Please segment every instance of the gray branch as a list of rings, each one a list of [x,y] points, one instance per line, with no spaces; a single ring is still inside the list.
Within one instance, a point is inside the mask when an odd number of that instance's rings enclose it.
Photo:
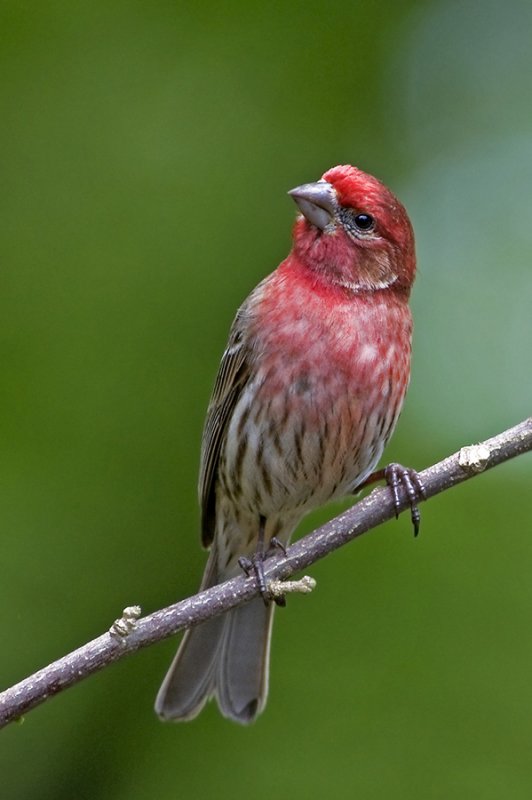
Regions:
[[[242,575],[140,619],[138,607],[126,609],[122,618],[114,623],[109,631],[23,680],[0,694],[0,727],[7,725],[47,699],[131,653],[171,636],[180,631],[249,601],[259,592],[255,578]],[[350,509],[290,546],[285,555],[275,554],[266,562],[265,571],[267,580],[285,580],[340,547],[394,516],[394,507],[389,488],[377,488]],[[420,473],[427,499],[512,458],[532,450],[532,417],[478,445],[466,447]],[[407,496],[402,496],[400,511],[408,507]]]

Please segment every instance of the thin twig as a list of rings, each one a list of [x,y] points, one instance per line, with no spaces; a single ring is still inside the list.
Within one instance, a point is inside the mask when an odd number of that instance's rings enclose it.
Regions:
[[[0,694],[0,728],[8,724],[52,696],[125,656],[250,600],[258,593],[257,581],[252,577],[240,576],[140,619],[135,619],[140,610],[134,607],[126,610],[121,620],[116,620],[110,631],[42,669]],[[274,554],[265,564],[265,575],[268,580],[285,580],[329,553],[394,516],[394,506],[388,488],[378,488],[347,511],[289,547],[285,556]],[[532,450],[532,417],[481,444],[467,447],[420,473],[427,499],[512,458]],[[405,495],[401,502],[401,511],[409,505]]]

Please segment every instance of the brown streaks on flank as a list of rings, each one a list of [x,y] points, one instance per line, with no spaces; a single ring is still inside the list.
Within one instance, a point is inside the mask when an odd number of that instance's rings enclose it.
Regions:
[[[269,471],[263,461],[259,466],[260,472],[260,476],[267,494],[270,498],[272,496],[273,488],[271,477]]]
[[[289,392],[285,391],[284,395],[283,412],[282,416],[279,422],[279,427],[285,431],[289,415],[290,403],[290,399]]]
[[[256,458],[259,463],[263,461],[264,453],[264,439],[263,435],[259,435],[258,443],[256,453]]]
[[[238,483],[240,483],[240,479],[239,477],[242,471],[242,467],[244,459],[246,454],[248,443],[248,437],[243,435],[242,435],[239,442],[236,455],[234,467],[234,479]]]
[[[326,444],[328,440],[328,423],[326,419],[324,419],[322,429],[318,434],[319,450],[318,455],[319,465],[317,465],[319,469],[317,474],[321,476],[323,467],[325,461],[326,453]]]
[[[351,455],[354,462],[357,462],[359,458],[360,454],[360,448],[361,450],[360,441],[353,449],[351,452]]]
[[[391,416],[385,429],[383,430],[382,431],[381,435],[382,441],[387,442],[394,424],[395,420],[395,416]]]
[[[260,508],[262,504],[262,495],[260,490],[260,486],[257,484],[255,484],[253,496],[253,506],[256,508]]]
[[[225,563],[224,563],[223,567],[226,568],[227,568],[233,556],[233,555],[230,549],[228,549],[226,553]]]
[[[260,403],[255,403],[255,412],[253,416],[253,425],[256,427],[260,427],[261,421],[263,417],[263,409]]]
[[[272,493],[272,483],[270,474],[264,459],[264,439],[262,435],[259,440],[256,456],[259,475],[267,495],[271,497]]]
[[[386,425],[386,414],[384,413],[383,412],[380,418],[378,427],[375,433],[375,437],[378,439],[382,439],[384,430]]]
[[[390,416],[389,422],[384,435],[384,440],[387,441],[394,426],[394,425],[398,418],[402,404],[402,397],[399,397],[394,405],[392,414]]]
[[[294,444],[296,456],[298,461],[302,463],[303,459],[303,455],[302,451],[304,432],[305,434],[305,427],[303,422],[294,432]]]
[[[342,420],[340,414],[336,418],[336,424],[331,436],[330,446],[330,450],[333,454],[331,464],[335,464],[342,459],[343,455],[341,446],[342,442]]]
[[[281,438],[278,431],[277,427],[274,423],[270,423],[269,434],[272,446],[278,456],[284,457],[285,453],[281,442]]]
[[[299,426],[294,433],[294,445],[296,458],[296,462],[302,470],[304,480],[309,482],[309,473],[303,455],[303,448],[306,435],[306,427],[304,419],[302,419]]]
[[[248,405],[244,410],[241,415],[237,428],[237,438],[242,439],[244,429],[249,419],[251,411],[251,405]]]
[[[364,443],[365,441],[370,416],[366,413],[363,418],[363,422],[362,429],[359,436],[359,442]]]

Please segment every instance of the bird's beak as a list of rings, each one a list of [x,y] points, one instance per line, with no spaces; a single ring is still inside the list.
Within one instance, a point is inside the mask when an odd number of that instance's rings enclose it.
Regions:
[[[290,190],[288,193],[294,200],[301,212],[309,222],[322,230],[331,222],[338,208],[336,193],[331,184],[324,180],[302,185]]]

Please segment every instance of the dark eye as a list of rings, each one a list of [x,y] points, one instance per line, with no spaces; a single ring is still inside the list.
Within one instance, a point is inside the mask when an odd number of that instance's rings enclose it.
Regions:
[[[372,216],[367,214],[362,213],[355,215],[354,220],[356,227],[363,231],[367,231],[371,230],[374,226],[374,220]]]

